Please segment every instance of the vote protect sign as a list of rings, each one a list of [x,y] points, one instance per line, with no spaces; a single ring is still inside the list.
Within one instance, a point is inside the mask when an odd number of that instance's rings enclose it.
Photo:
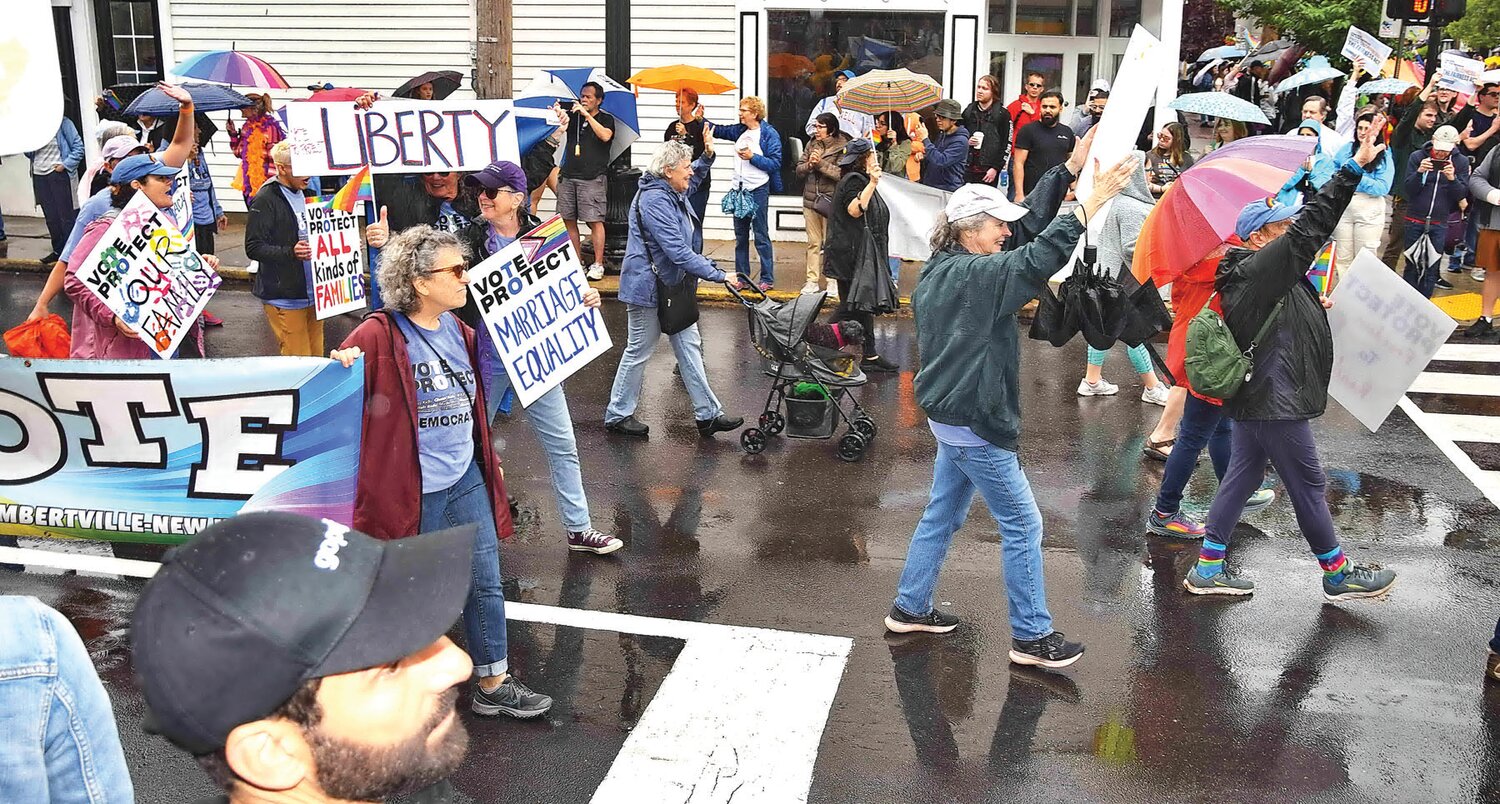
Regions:
[[[312,256],[308,263],[313,279],[313,294],[316,316],[319,320],[363,308],[367,305],[364,274],[364,251],[357,215],[335,208],[325,199],[312,198],[305,201],[304,215]]]
[[[560,217],[554,217],[470,270],[469,288],[521,404],[525,407],[610,348],[613,344],[597,309],[584,306],[583,295],[588,286],[583,269]]]

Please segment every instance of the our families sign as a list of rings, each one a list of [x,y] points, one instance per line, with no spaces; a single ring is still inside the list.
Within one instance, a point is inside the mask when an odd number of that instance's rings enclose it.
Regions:
[[[293,171],[298,175],[349,175],[368,165],[372,173],[477,172],[497,159],[520,163],[513,107],[511,100],[461,100],[427,101],[394,100],[377,102],[367,112],[349,104],[292,103],[286,106]]]
[[[218,520],[254,510],[285,510],[346,523],[352,518],[362,419],[364,370],[317,358],[264,357],[226,360],[145,361],[0,360],[0,449],[6,453],[0,464],[0,535],[179,543]]]
[[[470,270],[470,290],[521,404],[525,407],[610,348],[613,344],[597,309],[584,306],[583,295],[588,286],[581,264],[560,218],[554,217]]]
[[[171,357],[222,281],[218,274],[199,256],[174,223],[169,210],[159,210],[144,193],[137,193],[120,213],[79,267],[76,276],[157,354],[164,358]]]
[[[362,308],[367,306],[364,273],[364,251],[357,215],[336,208],[318,197],[305,200],[304,215],[312,256],[308,263],[313,279],[313,296],[317,319],[323,319]]]
[[[1328,318],[1333,337],[1334,357],[1329,394],[1371,431],[1376,431],[1457,326],[1453,319],[1426,299],[1367,250],[1362,250],[1335,288]]]

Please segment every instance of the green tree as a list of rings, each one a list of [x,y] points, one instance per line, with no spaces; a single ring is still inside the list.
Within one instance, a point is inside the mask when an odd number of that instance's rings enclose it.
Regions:
[[[1235,34],[1235,20],[1232,12],[1217,0],[1184,0],[1181,46],[1181,58],[1191,61],[1204,51],[1224,44],[1224,38]]]
[[[1445,28],[1447,35],[1478,51],[1485,51],[1500,44],[1500,0],[1468,0],[1467,10],[1464,17],[1452,23]]]
[[[1347,60],[1338,57],[1350,28],[1355,26],[1372,33],[1378,32],[1382,9],[1379,0],[1220,0],[1238,16],[1258,20],[1264,25],[1273,27],[1284,36],[1328,57],[1337,66],[1348,68]]]

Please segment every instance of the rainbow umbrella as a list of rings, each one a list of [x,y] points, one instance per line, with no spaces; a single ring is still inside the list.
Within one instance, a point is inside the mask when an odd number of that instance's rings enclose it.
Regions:
[[[1140,283],[1152,278],[1159,288],[1171,282],[1224,243],[1233,231],[1236,218],[1247,203],[1273,196],[1314,150],[1315,138],[1290,135],[1266,135],[1237,140],[1205,156],[1185,172],[1170,186],[1142,225],[1131,270]]]
[[[909,112],[930,106],[943,99],[943,87],[930,76],[913,72],[907,69],[888,70],[873,70],[848,81],[838,95],[839,106],[843,109],[870,114],[875,114],[888,111]]]
[[[181,77],[231,85],[272,89],[289,89],[290,85],[275,68],[263,60],[246,53],[232,49],[206,52],[187,58],[172,68],[171,73]]]

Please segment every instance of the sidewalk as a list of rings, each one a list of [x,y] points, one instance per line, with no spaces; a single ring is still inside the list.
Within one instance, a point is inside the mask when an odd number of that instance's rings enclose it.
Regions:
[[[46,229],[42,218],[12,216],[5,219],[7,241],[0,242],[0,269],[41,272],[49,269],[39,261],[51,251]],[[805,281],[806,251],[803,242],[777,242],[776,247],[775,289],[768,295],[784,302],[796,297]],[[230,282],[249,282],[252,275],[245,269],[249,262],[244,250],[244,215],[231,214],[229,228],[217,237],[216,250],[221,262],[220,275]],[[717,262],[721,268],[732,269],[734,262],[734,241],[713,240],[705,242],[705,256]],[[909,300],[921,263],[904,263],[899,289],[904,303]],[[733,301],[728,291],[718,285],[701,283],[698,297],[707,301]],[[612,271],[601,281],[592,283],[604,296],[613,297],[618,294],[619,276]]]

